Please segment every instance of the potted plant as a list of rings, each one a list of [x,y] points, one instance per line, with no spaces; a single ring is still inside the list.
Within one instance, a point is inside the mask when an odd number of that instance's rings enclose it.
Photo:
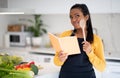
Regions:
[[[39,47],[41,43],[41,36],[46,33],[47,33],[47,31],[45,27],[44,25],[43,27],[43,23],[41,19],[40,20],[41,15],[32,15],[34,16],[34,20],[30,19],[27,20],[33,24],[27,28],[28,31],[32,33],[32,45],[36,47]]]
[[[34,20],[29,19],[28,21],[32,23],[34,25],[32,25],[28,27],[28,31],[32,32],[32,34],[34,37],[38,37],[41,36],[45,33],[47,33],[47,30],[44,28],[42,20],[40,19],[41,15],[32,15],[34,16]]]

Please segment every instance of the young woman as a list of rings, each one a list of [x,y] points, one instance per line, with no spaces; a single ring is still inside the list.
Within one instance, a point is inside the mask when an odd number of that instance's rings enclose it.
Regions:
[[[77,36],[78,41],[81,52],[81,54],[71,55],[68,56],[64,51],[56,52],[54,59],[54,63],[59,66],[61,66],[60,75],[59,73],[59,78],[96,78],[96,76],[93,67],[100,71],[103,71],[105,69],[106,65],[105,59],[104,56],[104,51],[102,42],[100,37],[94,34],[93,33],[92,25],[91,20],[90,14],[88,9],[86,5],[84,4],[76,4],[72,6],[70,10],[70,14],[71,24],[72,24],[74,28],[73,30],[69,30],[64,32],[60,35],[61,37],[70,36]],[[84,28],[86,40],[84,40],[84,37],[82,27],[81,25],[83,25],[85,26]],[[81,23],[82,21],[82,24]]]

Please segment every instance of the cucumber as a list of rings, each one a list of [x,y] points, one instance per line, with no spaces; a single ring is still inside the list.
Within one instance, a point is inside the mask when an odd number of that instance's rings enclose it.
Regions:
[[[34,64],[30,64],[32,65],[29,67],[31,67],[31,71],[33,71],[35,75],[37,75],[39,70],[38,71],[38,67]]]

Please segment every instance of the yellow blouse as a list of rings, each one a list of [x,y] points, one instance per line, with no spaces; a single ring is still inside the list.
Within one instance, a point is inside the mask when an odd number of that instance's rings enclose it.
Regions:
[[[102,72],[102,70],[103,72],[106,66],[106,62],[104,56],[104,51],[102,41],[100,37],[94,34],[94,40],[92,44],[91,45],[92,47],[92,51],[88,54],[87,55],[89,58],[89,60],[96,69]],[[58,58],[58,53],[57,51],[54,57],[54,61],[55,65],[60,66],[64,64],[64,62],[61,62]],[[72,32],[72,30],[69,30],[64,32],[59,36],[61,37],[70,36]]]

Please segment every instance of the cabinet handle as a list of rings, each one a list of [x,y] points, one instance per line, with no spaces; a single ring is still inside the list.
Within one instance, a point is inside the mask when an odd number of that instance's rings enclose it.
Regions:
[[[50,62],[51,58],[44,58],[44,62]]]

